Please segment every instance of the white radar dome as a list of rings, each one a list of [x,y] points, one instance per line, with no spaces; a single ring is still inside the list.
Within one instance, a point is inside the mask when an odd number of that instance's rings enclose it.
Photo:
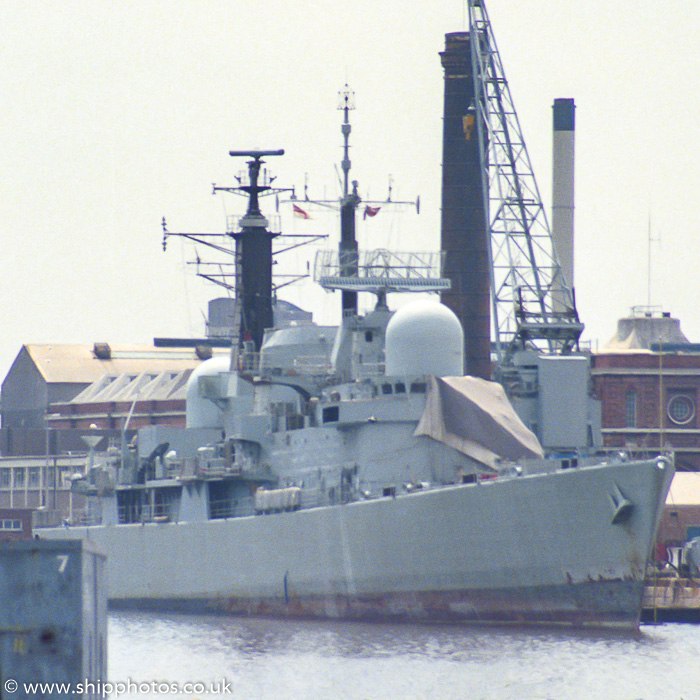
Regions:
[[[186,399],[186,428],[221,428],[223,424],[223,412],[212,399],[222,398],[226,396],[228,374],[230,370],[230,356],[214,357],[203,362],[193,371],[188,380]]]
[[[391,376],[421,375],[426,374],[438,376],[462,376],[464,364],[464,337],[461,325],[456,315],[446,305],[430,300],[415,300],[399,308],[392,317],[387,327],[385,352],[386,362],[386,374]]]

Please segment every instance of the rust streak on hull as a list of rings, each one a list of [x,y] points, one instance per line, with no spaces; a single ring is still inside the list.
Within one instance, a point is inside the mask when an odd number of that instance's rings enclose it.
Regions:
[[[636,630],[639,623],[640,600],[643,593],[643,581],[619,580],[590,582],[554,587],[495,590],[408,592],[356,596],[339,594],[283,598],[248,598],[236,597],[194,600],[118,600],[111,603],[114,608],[162,609],[190,612],[214,612],[242,616],[253,616],[292,619],[323,619],[361,621],[460,624],[503,624],[587,627],[606,627]]]

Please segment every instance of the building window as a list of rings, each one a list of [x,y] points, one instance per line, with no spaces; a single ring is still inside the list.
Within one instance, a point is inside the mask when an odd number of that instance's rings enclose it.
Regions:
[[[0,468],[0,488],[10,488],[11,482],[11,472],[10,468],[2,467],[4,468]]]
[[[72,481],[71,477],[73,473],[73,469],[70,467],[59,467],[59,478],[57,486],[58,488],[67,489],[71,488]]]
[[[695,415],[695,403],[688,395],[675,395],[669,399],[667,406],[667,415],[672,422],[679,425],[684,425],[692,421]]]
[[[28,484],[29,488],[38,488],[40,483],[39,468],[31,467],[29,469],[28,480]]]
[[[625,401],[625,427],[636,427],[636,393],[633,389],[626,392]]]
[[[15,488],[24,488],[25,482],[25,468],[19,467],[14,469],[14,484]]]
[[[0,522],[0,530],[5,531],[22,531],[22,521],[18,519],[2,519]]]

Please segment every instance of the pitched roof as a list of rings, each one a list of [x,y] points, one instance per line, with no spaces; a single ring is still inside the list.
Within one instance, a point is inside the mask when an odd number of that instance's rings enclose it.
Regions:
[[[145,372],[138,374],[128,373],[120,375],[106,375],[90,385],[69,402],[75,404],[93,403],[177,399],[185,399],[187,382],[192,370],[188,369],[179,371]]]
[[[680,328],[680,321],[669,314],[655,315],[649,312],[642,315],[637,315],[619,319],[616,335],[603,347],[603,352],[619,351],[624,352],[632,350],[649,350],[653,344],[668,343],[684,345],[690,343]]]
[[[165,371],[178,372],[193,369],[203,361],[197,356],[194,348],[179,348],[157,347],[150,345],[112,345],[109,349],[109,357],[105,359],[98,358],[95,346],[86,344],[29,344],[22,347],[26,351],[47,383],[66,383],[91,384],[106,375],[139,374],[146,372],[150,374],[158,374]],[[229,352],[225,349],[214,352]]]

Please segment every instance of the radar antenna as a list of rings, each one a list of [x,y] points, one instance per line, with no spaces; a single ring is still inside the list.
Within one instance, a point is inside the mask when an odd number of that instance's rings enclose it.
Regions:
[[[309,199],[305,186],[305,201],[323,206],[339,207],[341,228],[339,248],[337,258],[327,251],[317,251],[314,279],[327,289],[340,289],[342,313],[343,318],[358,315],[358,291],[376,291],[375,283],[368,284],[366,278],[373,276],[374,260],[360,258],[356,236],[356,212],[362,202],[365,206],[362,218],[374,217],[382,208],[409,205],[415,206],[418,213],[420,212],[420,201],[418,197],[415,202],[392,200],[392,181],[390,177],[387,199],[383,200],[362,200],[358,192],[358,182],[350,179],[351,161],[349,155],[349,139],[352,129],[349,117],[349,112],[355,109],[355,93],[346,83],[338,95],[338,110],[343,111],[343,121],[341,125],[341,132],[343,136],[342,185],[342,195],[339,201]],[[426,266],[426,260],[420,260],[415,269],[420,269],[419,276],[423,277]],[[434,273],[432,261],[427,263],[430,275]],[[405,280],[400,280],[399,284],[405,284]],[[382,262],[382,270],[387,266]],[[407,276],[412,277],[414,270]],[[381,299],[385,296],[382,292]]]

